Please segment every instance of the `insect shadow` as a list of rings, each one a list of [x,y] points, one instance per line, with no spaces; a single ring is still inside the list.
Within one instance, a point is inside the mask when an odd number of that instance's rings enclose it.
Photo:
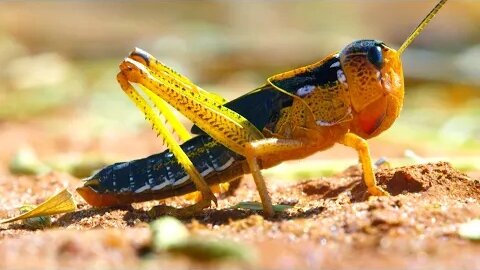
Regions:
[[[53,224],[54,226],[65,227],[79,222],[85,219],[91,218],[97,216],[101,216],[105,217],[109,213],[111,213],[117,210],[121,210],[126,212],[123,218],[126,222],[127,220],[127,225],[131,226],[135,225],[135,221],[147,222],[150,220],[148,216],[146,211],[141,210],[135,208],[131,206],[123,206],[119,207],[92,208],[83,209],[69,213],[67,213],[57,219]],[[128,219],[124,218],[128,215]],[[113,216],[112,219],[116,219]]]

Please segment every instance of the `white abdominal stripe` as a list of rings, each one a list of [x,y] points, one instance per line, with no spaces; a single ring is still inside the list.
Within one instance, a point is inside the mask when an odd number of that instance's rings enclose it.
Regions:
[[[167,167],[168,172],[167,175],[161,176],[159,177],[160,183],[154,180],[156,179],[150,178],[148,179],[148,183],[141,187],[136,189],[134,192],[139,193],[150,191],[157,191],[168,188],[175,188],[184,184],[191,180],[191,177],[186,173],[179,179],[175,178],[175,174],[171,172],[169,167]],[[235,160],[234,157],[230,157],[226,162],[221,165],[212,161],[213,167],[208,166],[205,170],[199,173],[204,177],[215,171],[215,172],[219,172],[223,171],[227,169],[232,165]],[[133,190],[134,186],[132,184],[129,190]],[[152,186],[153,182],[157,182],[158,184]]]

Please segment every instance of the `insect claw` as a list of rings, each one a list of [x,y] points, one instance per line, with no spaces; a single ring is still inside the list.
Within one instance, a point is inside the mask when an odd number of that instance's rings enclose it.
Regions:
[[[388,192],[381,188],[377,186],[373,187],[369,187],[368,189],[368,193],[373,196],[389,196],[390,194]]]

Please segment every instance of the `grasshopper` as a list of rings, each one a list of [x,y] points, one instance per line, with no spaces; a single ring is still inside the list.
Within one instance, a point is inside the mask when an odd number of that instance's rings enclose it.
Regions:
[[[261,171],[287,160],[300,159],[339,143],[353,148],[357,151],[363,171],[363,178],[369,194],[377,197],[389,194],[377,185],[373,169],[367,140],[380,134],[392,125],[402,109],[404,94],[404,79],[400,56],[448,0],[441,0],[417,27],[398,50],[392,49],[379,40],[360,40],[352,42],[340,51],[332,54],[318,62],[270,77],[266,84],[229,102],[218,96],[208,92],[193,83],[189,79],[163,64],[145,51],[136,48],[121,64],[117,79],[122,89],[142,112],[158,134],[164,139],[169,150],[141,159],[109,165],[85,180],[84,185],[76,190],[92,206],[111,206],[151,200],[157,200],[199,191],[202,197],[195,204],[179,209],[162,205],[156,206],[149,211],[154,215],[169,214],[180,216],[193,215],[217,201],[210,187],[237,179],[245,174],[251,173],[259,193],[265,216],[274,215],[271,199]],[[193,137],[174,115],[167,104],[179,111],[194,123],[191,133],[198,135]],[[176,142],[175,133],[183,144]],[[173,128],[173,134],[168,128],[167,123]],[[160,119],[164,116],[166,123]]]

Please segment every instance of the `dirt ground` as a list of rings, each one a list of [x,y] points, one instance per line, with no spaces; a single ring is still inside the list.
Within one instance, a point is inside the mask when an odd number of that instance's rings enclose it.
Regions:
[[[182,198],[141,203],[121,208],[91,208],[74,192],[78,207],[77,212],[54,216],[52,226],[43,230],[31,230],[20,223],[0,224],[0,269],[336,269],[480,269],[480,243],[463,239],[457,234],[461,224],[480,217],[480,170],[478,161],[480,103],[479,46],[480,1],[450,1],[403,56],[406,80],[406,98],[402,115],[392,129],[369,141],[373,157],[405,158],[405,150],[412,150],[419,160],[451,160],[455,167],[443,162],[377,170],[377,179],[392,196],[367,198],[360,170],[355,165],[332,177],[306,177],[296,182],[267,175],[267,184],[274,203],[293,206],[271,218],[263,218],[261,211],[232,209],[238,202],[260,201],[251,176],[245,176],[237,189],[230,194],[218,196],[218,205],[192,218],[182,220],[192,235],[205,239],[231,240],[247,246],[257,259],[249,261],[219,261],[201,262],[182,255],[147,252],[152,238],[147,211],[160,203],[181,207],[191,203]],[[237,1],[190,1],[188,6],[176,1],[138,1],[127,4],[66,1],[59,5],[56,1],[14,1],[0,10],[0,104],[0,220],[16,215],[20,206],[26,203],[38,204],[64,188],[73,191],[82,184],[81,180],[57,169],[39,176],[14,176],[8,168],[12,158],[22,147],[33,148],[41,162],[89,155],[118,162],[143,157],[163,150],[161,143],[114,80],[118,63],[134,46],[141,46],[210,91],[218,91],[227,98],[233,98],[263,83],[268,76],[319,60],[357,38],[379,38],[394,46],[401,44],[436,1],[421,1],[357,1],[289,1],[255,4]],[[343,159],[356,159],[356,152],[340,145],[315,155],[305,165],[339,160],[343,171]],[[456,158],[469,160],[462,167]]]
[[[312,269],[480,269],[480,244],[459,238],[457,234],[459,224],[480,216],[480,182],[457,171],[447,163],[437,163],[390,169],[379,170],[376,175],[381,184],[392,196],[366,199],[359,168],[351,167],[338,176],[309,180],[299,183],[270,181],[269,187],[274,203],[295,206],[271,219],[264,219],[260,212],[229,208],[239,202],[259,200],[250,176],[245,177],[233,195],[220,197],[217,208],[205,210],[202,214],[183,221],[193,234],[211,238],[229,239],[246,244],[256,254],[257,260],[250,262],[238,262],[230,261],[205,263],[191,260],[185,257],[162,254],[154,256],[143,256],[143,251],[150,239],[148,224],[151,220],[145,212],[159,202],[149,202],[118,209],[93,209],[75,195],[79,208],[78,212],[57,216],[54,220],[53,227],[43,231],[31,231],[19,224],[0,225],[0,269],[51,269],[55,268],[94,269],[156,269],[160,268],[185,269],[189,268]],[[3,173],[0,179],[0,192],[2,207],[0,219],[13,214],[12,208],[24,202],[39,203],[64,186],[73,187],[80,185],[80,180],[65,174],[54,172],[39,177],[27,176],[18,177]],[[165,201],[171,205],[181,206],[187,203],[182,197]]]

